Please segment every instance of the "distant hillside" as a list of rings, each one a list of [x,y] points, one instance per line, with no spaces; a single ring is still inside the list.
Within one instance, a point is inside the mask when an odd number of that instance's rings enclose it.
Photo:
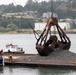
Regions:
[[[19,12],[24,11],[30,11],[28,10],[33,11],[37,11],[36,17],[37,16],[39,19],[41,17],[44,12],[50,12],[51,10],[51,3],[49,2],[45,2],[45,1],[38,3],[39,2],[35,2],[32,0],[28,0],[28,1],[24,7],[20,5],[15,6],[13,3],[8,5],[0,5],[0,14],[7,13]],[[59,20],[61,18],[74,18],[72,19],[76,18],[76,0],[57,0],[53,1],[53,7],[54,11],[59,17],[58,16]]]

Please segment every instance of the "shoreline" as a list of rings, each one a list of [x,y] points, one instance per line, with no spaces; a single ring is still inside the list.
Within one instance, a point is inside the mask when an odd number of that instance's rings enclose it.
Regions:
[[[19,29],[21,30],[14,31],[4,32],[0,32],[0,34],[34,34],[33,30],[31,29]],[[68,30],[63,32],[65,32],[65,34],[76,34],[76,31],[74,30]],[[43,32],[38,30],[36,31],[39,35],[40,34]],[[53,35],[54,33],[54,32],[53,30],[52,33]],[[59,32],[55,32],[57,35],[58,33]]]

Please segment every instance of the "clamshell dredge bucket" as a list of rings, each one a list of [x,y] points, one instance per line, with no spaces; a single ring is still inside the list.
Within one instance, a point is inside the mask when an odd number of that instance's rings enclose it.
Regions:
[[[42,33],[37,40],[36,47],[36,48],[38,52],[41,56],[47,56],[57,48],[64,49],[64,50],[68,50],[70,47],[71,43],[69,39],[63,31],[58,24],[58,20],[55,18],[53,17],[49,19]],[[57,37],[58,36],[52,35],[51,34],[49,38],[47,41],[48,34],[52,26],[55,26],[58,32],[60,39],[59,41]]]

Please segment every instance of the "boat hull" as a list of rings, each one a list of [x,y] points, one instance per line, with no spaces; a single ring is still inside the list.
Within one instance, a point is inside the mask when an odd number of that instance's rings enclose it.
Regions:
[[[22,51],[24,52],[4,52],[2,53],[7,53],[18,54],[24,54],[26,52]]]

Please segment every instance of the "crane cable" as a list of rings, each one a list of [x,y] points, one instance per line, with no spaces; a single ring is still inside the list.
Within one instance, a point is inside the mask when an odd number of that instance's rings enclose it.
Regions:
[[[30,26],[34,33],[34,35],[37,41],[37,37],[36,34],[39,36],[37,32],[33,29],[32,25],[29,23],[27,19],[26,20],[27,22],[29,26]],[[15,1],[13,0],[13,1],[17,7],[19,11],[21,11],[19,7],[17,5]],[[24,15],[24,12],[23,13]]]
[[[52,12],[51,17],[53,17],[53,1],[51,0],[51,14]]]
[[[53,17],[54,13],[53,1],[54,0],[51,0],[51,19]],[[56,35],[56,30],[55,26],[53,27],[54,31],[54,35]]]

